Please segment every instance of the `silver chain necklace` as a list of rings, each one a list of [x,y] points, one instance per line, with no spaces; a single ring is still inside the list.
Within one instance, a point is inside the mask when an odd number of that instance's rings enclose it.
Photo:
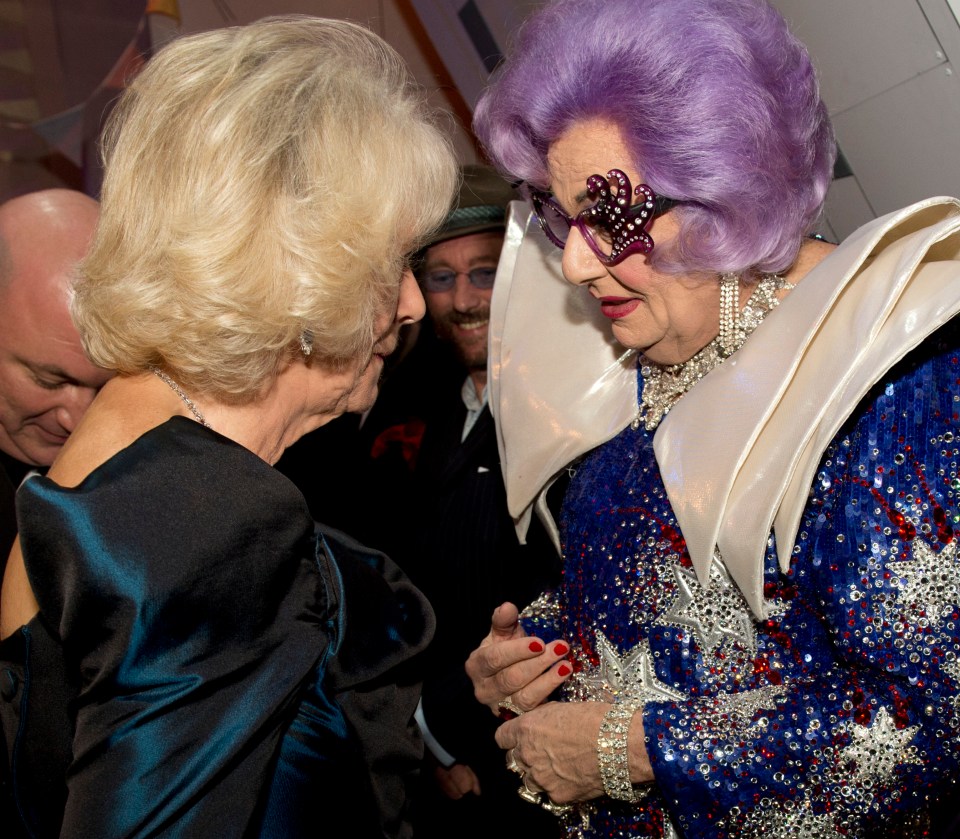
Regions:
[[[205,427],[210,428],[211,427],[195,404],[172,378],[158,367],[151,365],[149,369],[175,392],[184,403],[199,423]]]
[[[777,292],[784,288],[793,288],[783,278],[775,275],[766,275],[761,279],[740,314],[739,323],[731,336],[733,346],[729,351],[725,351],[718,336],[689,360],[673,365],[660,365],[640,355],[640,373],[644,380],[642,396],[638,412],[630,426],[636,431],[642,423],[647,431],[653,431],[677,401],[701,379],[739,348],[770,311],[778,305]]]

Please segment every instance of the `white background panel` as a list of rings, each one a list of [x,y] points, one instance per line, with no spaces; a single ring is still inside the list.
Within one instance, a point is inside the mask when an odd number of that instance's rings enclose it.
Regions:
[[[939,41],[932,31],[923,12],[914,0],[771,0],[791,24],[791,29],[809,48],[821,79],[822,95],[833,115],[907,80],[943,62],[944,58]]]
[[[825,208],[825,228],[821,231],[826,238],[834,242],[840,242],[856,229],[874,218],[874,214],[855,178],[848,177],[833,181],[828,191]]]
[[[931,195],[960,195],[960,88],[956,74],[948,66],[934,69],[835,117],[834,122],[838,137],[855,175],[874,212],[880,215]]]

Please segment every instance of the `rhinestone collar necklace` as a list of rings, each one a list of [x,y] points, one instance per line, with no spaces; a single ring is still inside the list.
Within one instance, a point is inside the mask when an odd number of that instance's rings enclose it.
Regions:
[[[200,424],[207,428],[211,427],[195,404],[172,378],[158,367],[151,365],[149,369],[176,393]]]
[[[733,349],[726,353],[722,350],[718,336],[687,361],[672,365],[660,365],[640,355],[640,372],[644,381],[641,401],[637,415],[630,426],[636,431],[642,423],[647,431],[653,431],[677,401],[701,379],[739,348],[773,308],[780,304],[775,294],[782,289],[789,289],[794,287],[778,275],[765,275],[761,279],[740,314],[740,326],[735,333]]]

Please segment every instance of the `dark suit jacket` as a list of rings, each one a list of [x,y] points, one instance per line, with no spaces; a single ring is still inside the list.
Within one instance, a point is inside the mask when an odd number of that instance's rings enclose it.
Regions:
[[[559,560],[545,533],[535,526],[528,546],[519,546],[507,509],[492,417],[485,408],[464,443],[461,438],[466,412],[460,392],[467,372],[427,328],[410,354],[389,376],[368,419],[358,431],[355,418],[342,418],[305,438],[289,450],[277,467],[294,479],[323,519],[392,557],[430,599],[437,616],[437,633],[428,653],[423,700],[428,725],[445,749],[479,773],[483,795],[451,801],[442,797],[427,777],[414,832],[420,839],[488,837],[503,830],[532,839],[557,835],[556,819],[517,797],[517,777],[504,769],[504,758],[493,738],[497,720],[475,700],[463,668],[467,657],[487,633],[493,609],[506,599],[523,606],[559,579]]]
[[[464,372],[435,384],[431,403],[411,406],[425,428],[413,468],[398,444],[373,446],[381,455],[372,459],[374,473],[370,483],[382,501],[376,507],[387,512],[368,522],[364,535],[369,543],[392,556],[430,600],[437,616],[438,633],[431,649],[432,665],[424,700],[430,728],[453,754],[465,708],[461,707],[445,712],[444,703],[432,694],[441,682],[446,700],[452,698],[453,683],[467,683],[462,664],[487,633],[493,609],[506,599],[523,606],[557,581],[560,561],[542,529],[534,527],[527,545],[520,545],[507,509],[494,423],[488,407],[483,409],[466,439],[460,442],[467,412],[461,396]],[[440,737],[443,718],[452,715],[450,737]],[[402,440],[406,437],[388,430],[379,439]],[[470,711],[478,705],[470,694]],[[437,672],[450,676],[438,681]]]
[[[534,525],[527,545],[520,545],[507,509],[493,417],[485,407],[464,442],[460,442],[467,411],[460,394],[465,374],[461,367],[454,375],[434,379],[429,399],[410,405],[406,417],[379,431],[367,430],[374,437],[365,507],[378,512],[367,516],[360,539],[390,554],[432,602],[437,619],[437,632],[428,654],[428,668],[424,678],[423,709],[430,732],[457,761],[469,765],[479,777],[483,793],[479,800],[454,802],[429,798],[436,792],[428,789],[423,818],[415,826],[418,835],[484,835],[499,818],[531,837],[556,834],[556,820],[517,798],[517,776],[505,771],[504,756],[493,738],[498,720],[476,701],[463,667],[468,656],[488,632],[493,609],[507,599],[523,606],[559,580],[559,559],[544,530]],[[410,443],[419,427],[423,437],[412,457]]]

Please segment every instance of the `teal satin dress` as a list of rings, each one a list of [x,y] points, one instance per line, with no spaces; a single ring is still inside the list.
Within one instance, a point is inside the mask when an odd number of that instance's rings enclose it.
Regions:
[[[406,787],[421,750],[411,718],[418,696],[416,657],[432,635],[433,617],[423,597],[386,558],[314,523],[301,494],[289,481],[246,449],[188,419],[177,417],[150,431],[92,472],[77,488],[63,488],[44,478],[30,479],[18,493],[19,525],[26,568],[41,611],[35,620],[3,644],[8,666],[19,679],[15,695],[1,706],[20,816],[36,834],[91,837],[176,836],[405,836]],[[58,667],[69,685],[66,690],[32,689]],[[36,755],[59,755],[53,765]]]

